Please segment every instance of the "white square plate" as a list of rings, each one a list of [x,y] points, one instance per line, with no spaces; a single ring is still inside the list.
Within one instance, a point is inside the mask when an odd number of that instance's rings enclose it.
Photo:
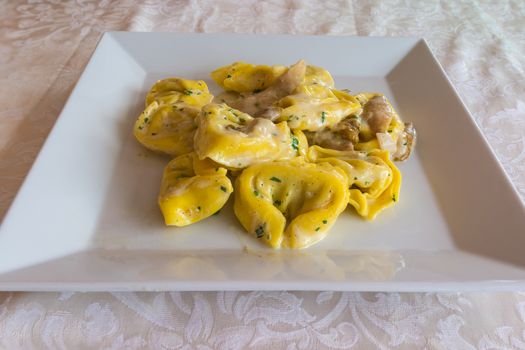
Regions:
[[[523,204],[467,111],[423,40],[412,38],[367,38],[343,37],[216,35],[157,33],[106,33],[100,42],[0,228],[0,290],[215,290],[302,289],[411,291],[420,290],[501,290],[525,289],[525,212]],[[383,92],[390,98],[404,120],[415,122],[419,138],[416,152],[407,162],[399,165],[404,177],[399,203],[370,223],[348,212],[342,214],[327,238],[313,247],[302,251],[269,251],[245,234],[232,213],[231,203],[218,215],[185,228],[164,227],[156,201],[162,170],[168,160],[143,149],[132,137],[132,126],[142,107],[146,91],[157,78],[172,76],[207,79],[214,68],[240,60],[263,64],[291,64],[301,58],[330,70],[339,88]]]

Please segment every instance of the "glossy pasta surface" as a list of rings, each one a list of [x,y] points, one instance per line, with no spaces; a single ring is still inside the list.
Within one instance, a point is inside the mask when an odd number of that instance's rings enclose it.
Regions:
[[[225,91],[214,98],[204,81],[174,77],[157,81],[146,95],[146,107],[135,123],[133,132],[138,142],[153,152],[174,157],[165,167],[157,202],[168,226],[184,226],[197,223],[218,212],[232,196],[235,215],[246,232],[255,240],[274,249],[299,249],[309,247],[327,236],[340,215],[356,215],[367,220],[375,220],[381,212],[393,206],[400,200],[402,176],[394,162],[408,159],[415,146],[416,136],[414,125],[403,121],[386,96],[377,92],[350,93],[349,89],[338,89],[329,71],[301,60],[291,66],[277,65],[258,65],[239,61],[216,69],[211,74],[211,79]]]

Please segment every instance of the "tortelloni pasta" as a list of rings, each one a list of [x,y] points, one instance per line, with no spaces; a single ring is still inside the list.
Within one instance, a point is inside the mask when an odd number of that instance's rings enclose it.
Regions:
[[[339,215],[346,207],[349,195],[347,174],[340,168],[326,163],[307,163],[302,156],[289,161],[272,162],[257,164],[245,169],[236,180],[234,210],[237,217],[245,229],[258,239],[274,248],[304,248],[323,239]]]
[[[346,151],[347,150],[370,151],[376,149],[388,150],[393,160],[407,160],[416,141],[416,134],[412,123],[403,123],[393,107],[384,95],[376,93],[363,93],[352,96],[348,92],[332,89],[333,94],[341,100],[352,101],[358,101],[361,107],[351,114],[336,123],[314,131],[304,131],[310,145],[318,145],[322,147]]]
[[[201,80],[197,81],[179,78],[168,78],[157,81],[152,87],[146,97],[146,106],[147,106],[156,100],[159,104],[171,104],[179,102],[182,102],[199,108],[211,102],[214,96],[209,93],[208,87],[205,82]]]
[[[224,104],[207,104],[197,118],[198,129],[195,135],[195,150],[201,159],[209,158],[218,163],[233,169],[240,169],[255,163],[283,159],[289,159],[297,155],[301,147],[301,140],[303,144],[307,141],[303,136],[297,137],[293,135],[285,122],[275,124],[269,120],[261,118],[254,118],[247,114],[231,108]]]
[[[390,160],[388,151],[378,150],[373,150],[369,152],[341,151],[322,148],[318,146],[309,147],[308,155],[308,159],[313,162],[327,162],[344,170],[348,177],[349,181],[349,204],[353,206],[358,214],[369,220],[374,219],[379,212],[395,204],[399,199],[399,195],[402,178],[401,174],[397,168]]]
[[[134,134],[137,140],[144,146],[150,150],[174,156],[176,156],[193,151],[193,139],[197,126],[194,119],[199,110],[184,103],[166,104],[160,104],[154,100],[144,111],[139,117],[134,126]]]
[[[285,97],[276,103],[277,107],[282,108],[280,115],[276,120],[279,121],[287,121],[290,128],[302,130],[315,131],[334,126],[347,116],[357,112],[362,108],[357,100],[351,96],[346,99],[338,98],[331,88],[318,84],[311,85],[301,85],[296,89],[294,94]]]
[[[199,221],[206,218],[220,210],[228,199],[233,190],[230,179],[226,175],[228,171],[209,160],[200,160],[193,152],[178,157],[169,162],[164,171],[158,202],[164,217],[166,225],[185,226]]]
[[[331,75],[328,71],[323,68],[310,65],[307,65],[305,75],[303,82],[304,85],[320,85],[325,86],[330,88],[334,88],[334,81]]]
[[[197,126],[194,120],[203,105],[208,104],[213,98],[204,81],[197,81],[178,78],[168,78],[156,82],[149,91],[146,98],[146,107],[134,125],[134,134],[136,138],[142,145],[151,150],[173,156],[184,154],[193,151],[193,139]]]
[[[211,73],[212,79],[220,86],[227,91],[244,92],[257,92],[265,89],[269,86],[274,83],[276,79],[284,73],[287,69],[287,67],[283,66],[254,65],[243,62],[236,62],[230,65],[222,67],[217,69]]]
[[[372,221],[381,211],[398,202],[402,177],[392,160],[406,160],[415,144],[416,134],[412,124],[403,122],[386,97],[379,93],[351,94],[349,90],[338,90],[330,73],[324,68],[309,65],[302,59],[288,67],[280,65],[269,66],[237,62],[217,69],[211,73],[213,80],[225,91],[214,97],[204,81],[179,78],[169,78],[157,81],[146,96],[146,108],[134,125],[134,134],[138,141],[148,149],[174,157],[164,170],[158,201],[167,226],[185,226],[203,220],[222,209],[235,187],[234,212],[243,227],[260,242],[276,249],[282,248],[297,249],[308,247],[324,238],[349,203],[359,216]],[[233,187],[231,178],[237,178]]]
[[[227,91],[232,91],[241,93],[246,92],[258,92],[263,90],[275,83],[278,78],[287,71],[287,67],[280,65],[269,66],[265,65],[255,65],[242,62],[235,62],[233,64],[219,68],[211,73],[212,79],[221,87]],[[307,65],[302,83],[306,85],[311,85],[316,84],[332,88],[334,87],[334,80],[328,71],[320,67]]]

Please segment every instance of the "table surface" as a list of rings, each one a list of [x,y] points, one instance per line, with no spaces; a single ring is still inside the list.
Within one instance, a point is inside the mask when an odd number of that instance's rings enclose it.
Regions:
[[[152,31],[270,33],[380,36],[416,36],[426,38],[524,200],[525,193],[525,2],[485,1],[344,1],[185,1],[80,0],[68,2],[27,0],[0,2],[0,218],[4,215],[101,35],[105,31]],[[283,292],[134,293],[0,293],[0,348],[12,349],[49,348],[53,349],[82,348],[134,349],[141,348],[242,349],[248,347],[267,349],[355,348],[456,349],[525,349],[525,293],[375,293]]]

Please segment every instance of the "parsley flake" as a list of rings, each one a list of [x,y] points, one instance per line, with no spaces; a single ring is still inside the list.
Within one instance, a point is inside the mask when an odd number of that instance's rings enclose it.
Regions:
[[[326,219],[322,221],[324,223],[322,224],[327,224],[328,221]]]
[[[320,227],[317,227],[315,230],[316,232],[320,230]]]
[[[292,137],[292,141],[291,145],[293,149],[297,151],[299,149],[298,145],[299,147],[299,142],[297,138],[293,136]]]
[[[324,123],[326,118],[326,113],[324,110],[321,114],[321,122]]]
[[[265,228],[265,224],[262,224],[258,226],[255,231],[257,238],[261,238],[263,237]]]
[[[279,178],[275,177],[271,177],[270,180],[276,182],[280,183],[282,182]]]
[[[224,186],[220,186],[220,188],[223,192],[227,192],[227,188]]]

